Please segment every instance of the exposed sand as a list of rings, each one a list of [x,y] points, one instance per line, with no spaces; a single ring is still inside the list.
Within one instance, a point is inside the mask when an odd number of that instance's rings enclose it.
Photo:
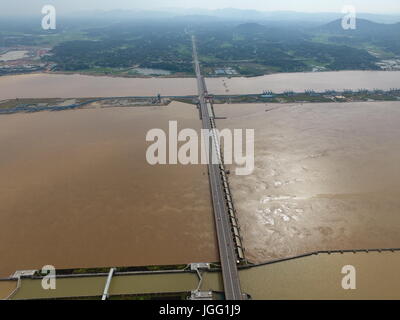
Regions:
[[[29,52],[30,51],[21,50],[17,50],[15,51],[10,51],[2,55],[0,55],[0,61],[9,61],[18,60],[26,57]]]

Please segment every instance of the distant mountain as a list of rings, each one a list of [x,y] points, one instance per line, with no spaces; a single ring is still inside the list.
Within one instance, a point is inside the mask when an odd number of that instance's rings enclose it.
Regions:
[[[362,45],[366,43],[369,43],[381,48],[388,52],[391,52],[398,55],[400,54],[400,23],[388,24],[377,23],[363,19],[357,19],[356,24],[356,30],[344,30],[342,27],[342,20],[336,20],[318,28],[314,31],[330,34],[329,40],[334,43],[348,45]]]
[[[265,13],[260,11],[252,10],[248,10],[229,8],[225,8],[227,9],[218,9],[210,12],[209,14],[212,15],[223,18],[226,18],[238,20],[261,20],[265,18]]]
[[[180,22],[184,22],[188,23],[197,22],[201,23],[202,22],[214,22],[219,21],[219,18],[214,16],[201,14],[193,14],[189,15],[186,15],[169,17],[172,18],[175,22],[179,21]]]
[[[258,23],[245,23],[237,26],[235,29],[236,32],[245,33],[255,33],[262,32],[266,31],[267,28],[265,26]]]
[[[187,17],[184,19],[188,20],[191,18],[197,19],[203,17],[208,20],[212,20],[213,18],[217,21],[226,20],[231,20],[243,22],[256,22],[260,23],[273,22],[309,22],[323,24],[334,20],[341,19],[342,13],[323,12],[319,13],[309,13],[290,11],[267,11],[247,10],[230,8],[211,10],[201,9],[165,8],[157,10],[123,10],[101,11],[83,11],[70,14],[75,17],[80,17],[87,16],[92,18],[121,19],[137,19],[141,20],[146,19],[159,19],[178,18]],[[380,23],[391,23],[400,22],[400,14],[396,15],[366,14],[360,13],[358,15],[359,18],[366,19]]]
[[[218,17],[222,19],[245,21],[268,21],[272,22],[277,21],[298,22],[302,21],[307,22],[324,23],[339,19],[344,15],[340,12],[327,12],[311,13],[291,11],[265,11],[249,10],[230,8],[225,8],[223,9],[210,10],[202,9],[170,9],[170,11],[180,15],[187,15],[198,14]],[[395,15],[391,15],[363,13],[359,13],[357,17],[369,20],[379,23],[391,23],[400,22],[400,14]]]
[[[356,30],[347,30],[343,29],[341,19],[333,21],[318,28],[320,31],[329,33],[334,34],[350,34],[368,36],[377,36],[386,37],[390,35],[394,35],[400,37],[400,23],[390,24],[386,24],[373,22],[368,20],[358,18],[356,21]]]

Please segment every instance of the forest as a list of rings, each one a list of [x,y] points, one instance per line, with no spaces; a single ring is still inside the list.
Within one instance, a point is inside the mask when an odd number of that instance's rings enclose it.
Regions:
[[[193,75],[190,35],[195,34],[199,43],[200,58],[207,75],[214,75],[219,68],[233,68],[237,75],[255,76],[267,73],[342,70],[377,70],[380,59],[396,58],[400,53],[400,24],[381,24],[359,19],[356,30],[342,30],[340,19],[322,25],[295,23],[286,24],[277,22],[271,23],[267,21],[242,23],[237,21],[203,21],[197,17],[175,20],[168,19],[113,22],[109,21],[103,25],[92,21],[78,23],[71,21],[52,34],[46,36],[13,32],[14,37],[6,37],[4,32],[0,33],[0,40],[5,45],[48,45],[53,48],[50,55],[43,58],[44,62],[55,63],[55,71],[101,72],[127,72],[133,68],[147,68],[168,70],[173,74]]]

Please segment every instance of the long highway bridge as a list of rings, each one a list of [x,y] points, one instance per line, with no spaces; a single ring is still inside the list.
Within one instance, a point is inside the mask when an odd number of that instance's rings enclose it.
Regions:
[[[230,209],[227,202],[227,195],[224,186],[227,183],[223,163],[220,152],[219,140],[216,134],[212,103],[209,97],[204,79],[201,73],[200,64],[198,58],[195,36],[192,36],[193,52],[193,58],[197,80],[199,100],[199,106],[203,129],[210,133],[210,137],[206,137],[209,142],[210,149],[208,165],[209,178],[214,214],[215,219],[219,251],[223,280],[225,296],[226,300],[240,300],[243,298],[241,290],[239,277],[237,267],[238,258],[234,238],[240,236],[232,230],[232,220],[230,214]],[[214,154],[217,161],[211,161],[210,157]]]

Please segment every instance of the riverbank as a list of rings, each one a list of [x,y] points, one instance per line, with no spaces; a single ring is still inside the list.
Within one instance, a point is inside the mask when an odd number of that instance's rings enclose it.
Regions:
[[[306,256],[240,269],[239,273],[242,289],[252,299],[257,300],[310,299],[314,300],[327,299],[398,299],[398,293],[400,289],[400,281],[397,273],[400,268],[400,251],[370,251],[353,253],[349,252],[339,253],[317,253]],[[110,295],[109,299],[130,299],[134,300],[169,298],[186,300],[199,284],[199,279],[196,272],[188,270],[171,270],[155,272],[117,272],[111,280]],[[107,277],[106,273],[69,276],[58,275],[56,290],[43,290],[41,286],[42,277],[23,278],[17,291],[17,280],[0,280],[0,299],[8,297],[14,292],[10,298],[14,300],[33,299],[83,299],[100,300],[103,293]],[[217,270],[202,271],[203,279],[198,290],[205,291],[212,291],[214,298],[220,299],[223,290],[221,273]],[[344,290],[341,285],[343,277],[342,268],[347,265],[355,266],[356,272],[356,290]]]
[[[0,101],[0,114],[29,113],[44,111],[59,111],[72,110],[86,108],[140,107],[168,106],[173,101],[197,105],[197,96],[167,97],[155,96],[157,97],[124,97],[96,98],[50,99],[12,99]],[[288,92],[277,94],[271,92],[262,94],[234,95],[212,95],[214,104],[251,104],[264,103],[269,104],[272,108],[265,111],[271,111],[280,104],[295,103],[333,103],[338,102],[342,103],[361,102],[400,101],[400,89],[385,90],[333,91],[317,92],[313,91],[301,92]]]

